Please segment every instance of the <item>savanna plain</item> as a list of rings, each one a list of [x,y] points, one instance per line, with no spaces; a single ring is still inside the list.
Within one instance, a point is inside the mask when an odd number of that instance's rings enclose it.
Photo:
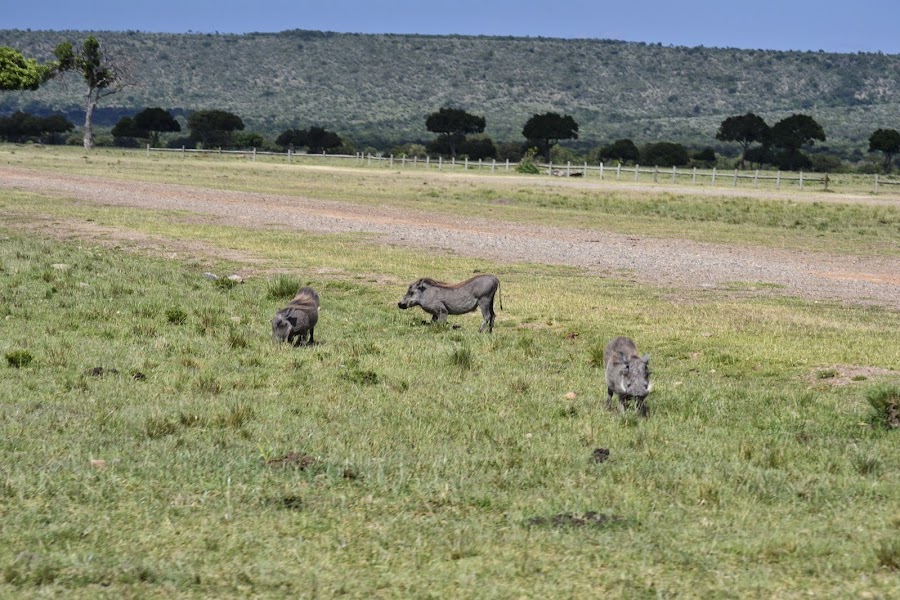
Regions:
[[[895,306],[861,300],[800,298],[775,285],[739,278],[710,290],[688,283],[653,284],[628,269],[600,274],[576,266],[497,259],[497,255],[415,246],[367,232],[327,233],[181,210],[132,206],[90,195],[92,183],[126,182],[138,195],[186,185],[200,193],[255,191],[384,210],[473,215],[505,223],[586,228],[609,233],[716,242],[747,252],[771,246],[846,258],[896,259],[900,252],[900,209],[888,202],[808,202],[804,195],[760,198],[646,190],[638,197],[618,189],[544,185],[548,177],[459,176],[275,163],[223,157],[147,156],[140,152],[0,146],[0,171],[73,179],[88,194],[0,186],[0,594],[4,597],[565,597],[691,598],[900,597],[900,431],[891,427],[900,394],[900,313]],[[478,334],[479,314],[450,317],[450,326],[430,326],[421,310],[399,311],[396,305],[410,281],[422,276],[457,282],[481,271],[500,277],[502,302],[493,335]],[[651,358],[650,417],[604,411],[603,345],[616,335],[630,335]],[[315,345],[295,348],[272,342],[268,321],[305,284],[322,296]]]

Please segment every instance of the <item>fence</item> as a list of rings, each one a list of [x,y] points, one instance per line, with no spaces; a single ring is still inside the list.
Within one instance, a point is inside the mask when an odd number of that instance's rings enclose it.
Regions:
[[[737,170],[701,169],[694,167],[689,169],[631,166],[614,166],[579,164],[568,162],[564,165],[536,164],[539,170],[550,176],[596,178],[600,180],[702,185],[721,186],[737,188],[740,182],[751,183],[753,188],[759,188],[760,184],[777,189],[784,187],[811,188],[828,191],[835,181],[842,178],[826,174],[809,174],[801,172],[761,171],[746,172]],[[455,159],[408,157],[378,156],[362,153],[353,155],[317,154],[296,153],[289,150],[285,153],[250,150],[196,149],[180,148],[152,148],[148,145],[146,149],[148,157],[152,152],[192,153],[245,156],[255,160],[259,157],[280,157],[290,163],[294,161],[335,162],[369,167],[382,166],[404,169],[486,171],[493,173],[504,173],[515,172],[520,163],[510,161]],[[868,176],[853,176],[854,180],[863,184],[862,188],[871,190],[878,195],[880,187],[900,185],[900,181],[891,180],[874,174],[874,181]]]

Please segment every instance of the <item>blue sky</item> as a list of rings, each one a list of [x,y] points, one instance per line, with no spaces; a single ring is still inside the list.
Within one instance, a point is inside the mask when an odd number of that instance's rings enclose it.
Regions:
[[[534,36],[570,38],[603,38],[671,45],[849,52],[866,51],[900,54],[900,0],[860,0],[856,2],[769,0],[722,1],[672,0],[617,1],[449,0],[319,0],[315,2],[304,0],[93,0],[86,2],[67,0],[0,0],[0,29],[83,30],[133,30],[159,32],[276,32],[291,28],[366,33],[405,33]]]

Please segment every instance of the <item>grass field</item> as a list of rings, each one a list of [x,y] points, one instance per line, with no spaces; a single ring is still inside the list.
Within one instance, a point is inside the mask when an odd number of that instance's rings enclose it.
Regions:
[[[0,189],[0,596],[13,597],[446,597],[897,597],[900,558],[900,443],[865,399],[876,391],[899,389],[900,351],[897,311],[740,294],[718,295],[647,287],[556,266],[500,264],[375,245],[363,236],[320,236],[196,223],[177,213],[125,210]],[[816,207],[847,226],[822,240],[814,229],[773,218],[787,203],[777,203],[729,225],[723,212],[729,201],[646,195],[632,218],[658,235],[718,235],[749,244],[776,232],[788,247],[880,254],[896,249],[896,213],[884,207]],[[421,182],[351,171],[339,177],[310,170],[278,184],[284,193],[453,211],[469,200],[468,211],[496,210],[502,218],[564,224],[576,214],[593,226],[629,209],[613,194],[600,197],[601,208],[576,206],[578,193],[544,194],[522,183],[519,195],[536,199],[525,207],[490,203],[499,183],[432,179],[428,185],[447,188],[433,199]],[[479,315],[450,318],[459,328],[424,326],[424,313],[395,308],[409,281],[424,274],[457,281],[477,271],[495,272],[502,280],[502,309],[493,336],[478,335]],[[261,190],[272,185],[271,166],[195,163],[189,174],[173,160],[71,153],[52,167],[90,174]],[[629,334],[651,358],[655,385],[648,419],[607,413],[599,357],[608,338]],[[42,219],[91,221],[108,227],[199,243],[208,250],[184,257],[102,239],[62,239],[27,228]],[[295,349],[274,345],[267,321],[301,284],[314,286],[323,298],[315,347]],[[7,163],[49,169],[39,154],[2,154]],[[232,286],[200,276],[250,270],[246,282]],[[254,262],[218,259],[216,249],[236,251]],[[677,214],[711,214],[686,228]],[[609,449],[608,461],[594,460],[598,448]],[[810,220],[799,202],[792,212]]]

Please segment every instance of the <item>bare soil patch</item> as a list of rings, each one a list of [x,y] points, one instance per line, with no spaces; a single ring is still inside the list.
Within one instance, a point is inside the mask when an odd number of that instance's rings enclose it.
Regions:
[[[804,377],[808,382],[813,383],[825,384],[836,387],[846,386],[853,383],[894,376],[900,377],[900,371],[896,371],[879,367],[852,365],[831,365],[833,366],[818,367]]]
[[[282,228],[323,233],[373,233],[378,242],[506,262],[525,262],[574,266],[599,276],[622,272],[623,265],[628,265],[627,279],[678,290],[732,291],[735,280],[755,284],[742,293],[795,296],[804,298],[900,308],[900,258],[848,256],[748,246],[694,242],[689,240],[645,238],[589,229],[530,225],[380,206],[372,206],[291,196],[231,191],[33,171],[14,167],[0,167],[0,187],[75,199],[96,204],[188,212],[186,219],[248,227]],[[143,234],[88,227],[81,223],[74,234],[101,240],[107,239],[155,248],[171,255],[186,252],[253,264],[257,258],[196,242],[170,240]],[[58,227],[72,234],[70,222]]]

